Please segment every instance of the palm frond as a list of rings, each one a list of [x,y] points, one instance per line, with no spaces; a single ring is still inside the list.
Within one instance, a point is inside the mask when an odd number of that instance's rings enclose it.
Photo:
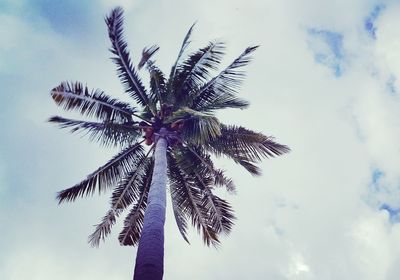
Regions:
[[[156,45],[152,45],[154,46],[147,47],[143,49],[142,53],[142,57],[138,65],[138,69],[140,70],[150,59],[159,49],[160,48]]]
[[[210,245],[217,246],[219,242],[217,233],[215,231],[208,223],[207,213],[202,204],[202,192],[196,185],[192,178],[186,177],[177,164],[175,159],[168,153],[168,170],[171,192],[175,195],[173,196],[176,208],[179,212],[181,217],[191,217],[192,224],[202,236],[204,243],[209,246]],[[178,220],[177,222],[181,227],[180,231],[185,239],[186,237],[186,228],[183,227],[186,225]]]
[[[63,82],[63,83],[51,90],[51,95],[57,105],[61,106],[66,110],[75,110],[85,116],[91,117],[93,116],[102,120],[113,120],[121,122],[126,121],[131,121],[135,111],[129,104],[119,101],[108,96],[99,90],[90,90],[81,83],[77,82],[73,83]]]
[[[134,144],[138,138],[141,134],[141,130],[135,128],[133,122],[127,123],[117,123],[109,121],[100,122],[92,122],[77,120],[69,119],[58,116],[53,116],[47,121],[58,124],[60,128],[65,129],[69,128],[71,133],[79,133],[84,136],[88,136],[91,141],[98,142],[107,147],[110,146],[125,146]]]
[[[188,216],[182,208],[182,206],[180,207],[178,203],[179,199],[179,192],[176,191],[176,188],[172,188],[170,193],[171,193],[172,206],[175,219],[178,229],[181,234],[181,235],[186,242],[190,244],[190,243],[187,237],[187,226]]]
[[[109,38],[110,38],[112,46],[110,50],[115,56],[111,59],[116,63],[117,67],[118,75],[122,82],[125,87],[125,91],[135,100],[142,106],[146,106],[148,103],[148,97],[145,89],[134,67],[130,58],[129,53],[127,49],[127,44],[123,36],[123,8],[118,7],[113,9],[109,15],[105,19],[108,29]]]
[[[215,179],[215,180],[214,184],[217,186],[225,187],[227,191],[231,193],[231,194],[235,194],[236,192],[236,187],[232,179],[226,176],[224,170],[219,169],[215,169],[213,174]]]
[[[219,137],[214,138],[209,142],[209,146],[213,149],[216,154],[222,153],[225,150],[229,150],[234,153],[240,155],[244,155],[249,159],[255,161],[259,161],[263,158],[273,157],[281,155],[290,151],[290,149],[285,145],[275,142],[273,137],[266,136],[261,133],[250,130],[240,126],[232,125],[227,126],[225,125],[221,125],[221,133]]]
[[[238,91],[245,75],[245,73],[240,69],[251,61],[251,53],[256,50],[259,46],[249,47],[236,59],[226,68],[215,77],[205,84],[199,89],[192,93],[194,97],[191,108],[201,110],[201,108],[213,108],[212,103],[216,102],[217,103],[227,99],[229,100],[233,98]],[[244,101],[239,99],[231,104],[235,107],[242,106],[235,103],[243,103]],[[228,101],[224,107],[228,107],[229,103]],[[220,97],[221,95],[226,97]]]
[[[88,243],[93,247],[98,247],[100,243],[101,240],[104,241],[107,235],[111,234],[111,229],[114,224],[115,224],[116,220],[116,219],[122,211],[118,210],[110,209],[102,219],[100,223],[95,226],[96,228],[94,232],[88,237]]]
[[[221,135],[220,124],[217,118],[212,115],[196,111],[186,107],[182,107],[174,113],[170,118],[165,121],[171,123],[175,121],[179,120],[183,121],[184,125],[181,132],[184,139],[188,142],[197,145],[201,145],[214,139]]]
[[[111,197],[111,207],[114,209],[124,209],[128,207],[135,199],[136,201],[143,183],[141,180],[143,176],[147,176],[146,171],[148,171],[148,167],[150,159],[148,157],[150,153],[154,151],[154,145],[146,154],[143,158],[141,158],[136,167],[136,169],[128,173],[126,177],[118,183],[118,186],[114,190]]]
[[[241,109],[241,110],[245,109],[249,106],[249,102],[230,93],[226,93],[220,92],[219,94],[215,96],[211,99],[206,102],[204,102],[201,104],[196,104],[194,101],[192,108],[194,108],[199,111],[204,112],[213,112],[216,110],[224,109],[229,108]]]
[[[206,150],[218,156],[224,155],[232,159],[237,163],[241,165],[254,175],[260,175],[260,169],[255,164],[263,158],[273,157],[281,155],[290,151],[290,148],[284,145],[275,142],[273,138],[247,129],[243,127],[231,125],[231,126],[221,125],[221,135],[206,143],[204,147]]]
[[[178,67],[176,76],[174,82],[175,98],[178,102],[187,100],[189,97],[188,93],[193,89],[197,88],[210,78],[210,70],[216,70],[221,61],[225,47],[224,43],[218,41],[214,42],[211,42],[205,47],[193,53]]]
[[[233,210],[229,203],[226,201],[213,194],[211,188],[204,184],[204,178],[197,176],[198,182],[204,186],[202,203],[207,212],[208,218],[209,223],[216,233],[221,234],[219,233],[229,234],[231,230],[234,223],[235,217],[233,213]]]
[[[162,71],[157,67],[153,65],[149,67],[150,77],[150,85],[151,91],[150,100],[152,100],[152,103],[155,104],[159,103],[160,105],[163,104],[166,96],[165,96],[167,89],[166,80],[164,75]]]
[[[111,229],[115,222],[117,217],[128,207],[133,203],[140,200],[143,186],[143,177],[147,176],[146,172],[151,160],[147,157],[151,150],[141,160],[134,171],[129,172],[125,178],[118,184],[111,197],[111,208],[103,218],[101,222],[97,224],[94,232],[89,237],[89,243],[94,247],[98,247],[101,240],[105,241],[105,237],[111,233]]]
[[[192,147],[189,145],[176,147],[173,151],[174,156],[180,168],[185,171],[185,173],[193,175],[200,174],[200,176],[211,176],[213,179],[211,183],[214,187],[215,186],[225,187],[227,191],[233,194],[237,191],[234,183],[232,179],[226,176],[223,170],[215,168],[215,167],[210,157],[201,146],[196,147]]]
[[[181,60],[183,54],[190,43],[190,38],[193,30],[196,23],[193,23],[191,27],[189,29],[182,43],[182,45],[176,60],[171,70],[170,76],[169,79],[169,91],[171,91],[171,87],[173,83],[177,68]]]
[[[260,176],[262,173],[261,169],[256,165],[256,163],[246,159],[244,157],[233,154],[226,153],[226,155],[234,160],[234,162],[240,165],[246,169],[251,175],[256,176]]]
[[[233,226],[233,220],[235,219],[232,208],[229,203],[219,198],[212,193],[212,189],[216,182],[216,178],[215,177],[216,173],[212,165],[212,162],[209,157],[203,154],[200,148],[196,152],[194,148],[189,149],[183,148],[175,149],[173,155],[177,166],[188,180],[192,180],[201,191],[202,203],[202,207],[206,213],[208,224],[213,230],[217,234],[223,233],[228,234]],[[219,179],[224,180],[225,176]]]
[[[57,199],[59,203],[73,201],[77,198],[80,197],[92,195],[97,188],[100,194],[108,188],[114,185],[119,181],[130,171],[136,167],[136,165],[144,155],[143,148],[141,145],[142,141],[125,149],[104,165],[89,175],[88,175],[86,179],[72,187],[58,192]]]
[[[152,177],[154,163],[153,160],[149,160],[144,172],[144,176],[141,176],[140,182],[139,193],[137,201],[126,218],[124,222],[124,227],[120,234],[118,238],[121,245],[128,246],[134,246],[138,244],[140,237],[141,231],[143,227],[143,223],[144,215],[147,204],[147,199]]]

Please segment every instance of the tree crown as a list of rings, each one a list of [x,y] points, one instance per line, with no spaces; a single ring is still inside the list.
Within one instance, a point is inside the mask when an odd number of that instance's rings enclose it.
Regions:
[[[76,133],[80,132],[89,136],[90,140],[99,142],[106,146],[121,146],[121,152],[89,175],[81,182],[58,193],[57,198],[59,202],[73,201],[77,198],[92,195],[96,190],[100,193],[112,188],[110,209],[89,237],[89,243],[95,247],[109,234],[118,217],[126,210],[130,209],[124,223],[124,227],[118,238],[122,245],[136,245],[140,237],[154,163],[152,157],[156,138],[160,133],[160,129],[164,128],[162,137],[166,137],[169,145],[167,152],[169,187],[172,199],[173,209],[178,228],[186,242],[188,220],[201,234],[206,245],[215,245],[219,243],[219,235],[230,233],[234,219],[233,209],[228,202],[212,193],[215,187],[224,187],[230,192],[235,192],[235,186],[232,180],[226,176],[224,170],[216,168],[211,159],[211,155],[227,157],[243,167],[253,175],[259,175],[261,170],[257,166],[261,159],[280,155],[289,151],[288,147],[275,142],[273,138],[240,126],[222,124],[214,115],[215,111],[230,108],[246,109],[249,104],[246,100],[239,98],[237,94],[245,75],[243,69],[251,60],[251,55],[258,47],[247,47],[234,61],[216,75],[211,76],[219,67],[225,51],[225,44],[217,40],[185,57],[194,25],[190,28],[183,41],[181,49],[168,77],[157,67],[152,59],[159,46],[144,47],[139,64],[135,67],[130,57],[123,35],[123,9],[115,8],[105,19],[111,44],[112,59],[117,67],[117,72],[127,94],[132,97],[134,105],[117,100],[98,90],[90,90],[81,83],[62,83],[51,91],[51,95],[57,105],[61,106],[66,110],[75,110],[85,117],[96,119],[98,121],[69,119],[58,116],[51,117],[49,121]],[[138,74],[141,68],[146,68],[150,76],[149,89],[144,86]]]

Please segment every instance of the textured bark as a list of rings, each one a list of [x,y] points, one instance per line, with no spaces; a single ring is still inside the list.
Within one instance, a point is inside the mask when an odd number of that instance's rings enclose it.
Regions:
[[[166,198],[167,168],[167,158],[166,160],[167,143],[166,139],[160,137],[157,142],[154,157],[154,169],[148,197],[148,203],[144,217],[144,222],[137,253],[134,275],[134,280],[161,280],[163,276],[164,239],[164,226],[165,220]]]

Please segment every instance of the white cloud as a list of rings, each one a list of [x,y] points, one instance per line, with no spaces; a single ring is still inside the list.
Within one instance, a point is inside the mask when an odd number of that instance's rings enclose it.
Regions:
[[[294,254],[292,257],[292,261],[290,264],[289,272],[288,275],[288,279],[295,279],[301,275],[310,273],[310,269],[308,265],[306,264],[302,255],[298,254]]]
[[[397,77],[400,73],[400,55],[398,51],[400,44],[399,38],[400,32],[396,27],[400,22],[398,15],[400,11],[400,4],[396,3],[389,6],[384,10],[382,12],[376,23],[377,27],[377,32],[376,51],[378,58],[383,61],[384,65],[388,67],[390,71],[394,73]]]
[[[392,271],[396,271],[398,262],[400,250],[399,251],[400,240],[398,237],[400,233],[400,226],[397,224],[392,226],[388,221],[388,215],[384,212],[377,213],[369,212],[367,216],[360,218],[355,224],[352,234],[354,241],[353,257],[355,258],[357,266],[363,274],[363,279],[384,279],[393,280],[398,278],[398,275],[393,274]]]

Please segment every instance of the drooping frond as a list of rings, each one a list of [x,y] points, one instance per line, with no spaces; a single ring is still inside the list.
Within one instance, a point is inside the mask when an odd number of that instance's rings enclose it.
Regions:
[[[228,234],[233,226],[234,215],[233,210],[229,204],[229,203],[219,198],[212,193],[213,188],[216,184],[215,172],[209,157],[203,154],[200,148],[196,152],[194,148],[188,149],[183,147],[175,149],[173,154],[177,166],[188,180],[192,180],[201,191],[202,203],[202,207],[206,213],[208,224],[213,230],[217,234],[223,233]],[[223,180],[224,178],[219,178]]]
[[[139,187],[139,193],[137,201],[126,218],[124,222],[124,227],[120,234],[118,238],[121,245],[128,246],[134,246],[138,244],[140,237],[141,232],[143,225],[144,214],[147,204],[148,190],[149,192],[151,182],[154,163],[153,160],[149,160],[143,176],[141,176]]]
[[[246,159],[245,157],[238,155],[226,153],[226,155],[234,160],[234,162],[240,165],[246,169],[251,175],[256,176],[260,176],[262,173],[261,169],[255,164],[258,164],[254,162]]]
[[[229,234],[231,230],[234,223],[235,218],[232,206],[225,200],[220,198],[213,194],[210,190],[210,192],[204,195],[203,201],[204,207],[209,208],[209,218],[213,224],[216,231],[226,234]]]
[[[149,176],[144,172],[148,171],[149,165],[151,160],[148,157],[150,153],[154,151],[154,145],[147,153],[138,163],[136,169],[128,173],[126,177],[120,182],[113,192],[111,198],[111,208],[116,209],[125,209],[134,202],[138,198],[141,188],[143,184],[142,179],[143,176]]]
[[[118,75],[122,82],[125,87],[125,91],[141,105],[145,107],[148,103],[148,97],[145,89],[134,67],[130,58],[129,53],[127,49],[127,44],[123,37],[123,8],[118,7],[113,9],[109,15],[105,20],[108,27],[108,31],[109,37],[111,41],[112,46],[110,50],[115,56],[111,59],[116,63],[117,67]]]
[[[216,233],[221,234],[219,233],[229,234],[234,224],[235,217],[233,213],[233,209],[228,202],[220,198],[212,193],[212,188],[203,182],[207,179],[196,176],[198,183],[204,185],[202,203],[207,212],[208,218],[209,223],[213,229]]]
[[[147,193],[142,191],[139,201],[133,207],[127,216],[124,221],[124,227],[120,234],[118,238],[121,246],[135,246],[138,244],[143,226],[144,215],[147,202]]]
[[[222,42],[215,41],[210,43],[205,47],[191,54],[182,64],[178,66],[177,72],[174,78],[174,83],[175,99],[179,104],[182,100],[184,102],[189,99],[189,93],[192,89],[197,88],[208,80],[210,79],[210,70],[216,70],[221,61],[224,52],[225,46]]]
[[[154,46],[144,48],[142,52],[142,57],[138,65],[138,69],[140,70],[150,59],[159,49],[160,48],[156,45],[152,45]]]
[[[102,219],[100,223],[96,225],[96,229],[95,230],[88,238],[88,243],[93,247],[98,247],[101,240],[104,241],[107,235],[111,234],[111,229],[114,224],[115,224],[116,220],[116,219],[122,211],[118,210],[110,209]]]
[[[193,225],[202,236],[204,243],[209,246],[210,245],[217,246],[219,242],[217,233],[215,231],[208,223],[207,213],[202,204],[202,194],[201,189],[197,186],[195,181],[191,178],[186,176],[179,167],[175,159],[170,155],[168,155],[168,173],[169,175],[171,194],[172,192],[175,205],[175,211],[178,212],[178,217],[182,219],[186,217],[190,217]],[[183,238],[187,240],[186,233],[185,223],[183,223],[178,218],[177,223]]]
[[[225,69],[195,92],[191,93],[194,97],[191,108],[202,111],[206,111],[218,109],[222,106],[226,107],[242,108],[247,106],[247,102],[241,99],[236,98],[235,96],[239,89],[245,75],[245,73],[240,69],[251,61],[251,54],[258,46],[249,47]],[[213,105],[214,103],[218,105]]]
[[[60,128],[69,128],[72,133],[80,133],[81,135],[88,136],[91,141],[99,142],[105,146],[125,146],[134,144],[137,140],[140,135],[141,135],[141,131],[133,126],[136,123],[130,122],[132,123],[117,123],[109,121],[100,122],[91,122],[78,120],[68,119],[61,117],[57,116],[53,116],[47,121],[58,124]]]
[[[224,172],[224,170],[219,169],[215,169],[213,174],[214,176],[215,181],[215,185],[218,186],[225,187],[227,191],[233,194],[237,193],[236,192],[236,187],[232,179],[226,176]]]
[[[129,104],[119,101],[108,96],[99,90],[90,90],[80,82],[72,83],[65,82],[51,90],[51,95],[56,104],[63,107],[66,110],[75,110],[85,116],[91,117],[93,116],[99,119],[108,121],[113,120],[120,122],[131,121],[135,111]]]
[[[218,156],[224,155],[232,159],[237,163],[241,165],[253,175],[260,175],[260,169],[255,164],[261,160],[262,157],[267,158],[281,155],[290,151],[288,147],[275,142],[273,138],[264,135],[260,133],[254,132],[243,127],[233,125],[229,126],[221,125],[221,134],[220,136],[210,141],[203,147],[208,151]]]
[[[186,107],[183,107],[178,110],[166,121],[171,123],[178,120],[183,122],[183,128],[181,134],[184,139],[188,142],[197,145],[201,145],[214,139],[221,135],[220,124],[218,120],[215,116],[208,114],[196,111]]]
[[[190,244],[190,243],[187,237],[187,229],[188,215],[180,208],[179,201],[179,192],[177,192],[175,188],[174,188],[170,190],[171,196],[172,206],[175,219],[178,229],[181,234],[181,235],[186,242]]]
[[[212,180],[210,185],[216,186],[225,187],[227,191],[231,193],[235,193],[236,188],[232,179],[226,176],[223,170],[215,168],[215,167],[210,157],[201,146],[195,147],[190,147],[190,144],[185,146],[181,146],[174,149],[174,156],[180,168],[185,171],[185,173],[193,175],[199,174],[201,176],[211,176]]]
[[[111,209],[107,213],[100,223],[96,225],[96,229],[89,237],[89,243],[94,247],[98,247],[101,240],[104,240],[107,235],[110,234],[112,226],[114,225],[117,217],[121,214],[123,210],[127,209],[131,204],[140,200],[141,192],[143,185],[143,177],[149,176],[144,172],[147,172],[151,160],[147,157],[152,150],[152,148],[140,161],[137,165],[136,169],[128,173],[126,177],[120,182],[113,192],[111,198]]]
[[[86,179],[72,187],[61,191],[57,195],[58,203],[73,201],[78,197],[92,195],[97,188],[99,192],[101,192],[114,185],[126,175],[130,171],[136,167],[136,165],[144,155],[141,144],[143,141],[125,149],[104,165],[89,175],[88,175]]]

